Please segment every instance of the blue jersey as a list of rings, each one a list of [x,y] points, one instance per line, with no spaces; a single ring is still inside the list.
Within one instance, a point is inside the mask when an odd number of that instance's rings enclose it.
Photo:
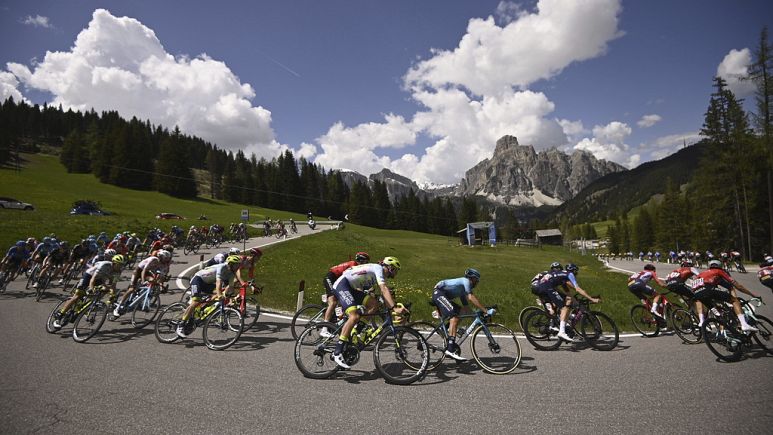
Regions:
[[[465,277],[443,280],[438,282],[435,286],[435,289],[439,291],[449,299],[459,298],[464,305],[468,304],[467,296],[472,294],[472,288],[473,288],[469,279]]]
[[[568,282],[577,287],[576,278],[575,280],[574,274],[566,271],[553,271],[544,276],[538,285],[538,292],[548,292],[560,286],[564,286]]]
[[[6,256],[11,258],[15,260],[24,260],[30,257],[30,252],[25,248],[21,248],[15,245],[7,251]]]

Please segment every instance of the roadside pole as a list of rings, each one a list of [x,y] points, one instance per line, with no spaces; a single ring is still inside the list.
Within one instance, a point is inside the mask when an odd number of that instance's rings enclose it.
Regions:
[[[246,243],[248,231],[247,227],[247,223],[249,219],[249,209],[243,209],[241,212],[241,219],[245,224],[245,233],[243,239],[243,247],[242,251],[243,253],[246,249]]]

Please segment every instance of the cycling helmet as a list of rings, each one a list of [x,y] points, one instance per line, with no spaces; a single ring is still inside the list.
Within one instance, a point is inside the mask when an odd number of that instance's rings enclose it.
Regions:
[[[370,259],[368,253],[364,252],[357,252],[355,255],[355,261],[360,264],[368,263]]]
[[[26,238],[26,243],[30,244],[35,243],[36,240],[32,237],[31,237],[27,239]]]
[[[655,271],[656,269],[656,267],[652,264],[647,264],[644,266],[644,270],[651,271]]]
[[[48,237],[52,239],[56,239],[56,234],[54,233],[50,233]]]
[[[88,240],[86,239],[82,239],[79,244],[83,246],[87,246],[88,244]]]
[[[692,261],[688,259],[684,259],[681,263],[681,267],[691,267],[693,266],[693,262]]]
[[[170,244],[166,244],[162,246],[162,249],[167,251],[171,253],[172,251],[173,253],[174,248],[175,247]]]
[[[773,265],[773,257],[769,256],[766,256],[764,260],[764,263],[769,266]]]
[[[579,272],[579,267],[576,265],[572,263],[571,263],[566,266],[566,271],[576,274]]]
[[[239,264],[241,262],[241,258],[239,256],[235,255],[231,255],[227,257],[225,263],[230,266],[235,264]]]
[[[117,254],[117,252],[113,249],[108,249],[104,251],[104,254],[105,258],[111,258]]]
[[[195,228],[195,226],[191,226],[190,229],[190,230],[194,230]]]
[[[237,248],[233,247],[228,250],[228,255],[238,255],[240,254],[240,250]]]
[[[382,261],[382,265],[389,266],[395,270],[399,270],[401,268],[399,260],[395,257],[391,256],[387,256],[389,257],[385,257]]]
[[[563,269],[562,265],[558,262],[553,262],[552,264],[551,262],[550,269],[553,270],[559,270]]]
[[[47,245],[51,243],[53,241],[49,238],[51,237],[44,237],[41,242]]]
[[[63,249],[67,249],[69,246],[69,242],[67,241],[62,241],[59,246]]]
[[[712,260],[708,262],[708,265],[710,269],[713,268],[722,268],[722,265],[720,261],[718,260]]]
[[[468,278],[474,278],[479,281],[481,276],[479,271],[473,268],[469,268],[465,270],[464,276]]]
[[[92,234],[93,235],[89,235],[87,238],[88,241],[94,241],[96,240],[96,236]]]
[[[137,237],[137,234],[136,233],[132,233],[131,232],[130,237],[135,238]]]
[[[119,254],[120,255],[116,255],[112,256],[112,262],[115,264],[122,264],[126,261],[125,260],[124,256]]]
[[[156,255],[159,259],[163,261],[167,261],[171,259],[172,255],[169,251],[165,250],[161,250],[160,249]]]
[[[255,247],[254,247],[249,250],[250,254],[251,254],[258,257],[262,256],[263,253],[262,252],[259,248]]]
[[[27,246],[25,245],[28,244],[24,241],[17,241],[15,245],[18,247],[22,248]]]

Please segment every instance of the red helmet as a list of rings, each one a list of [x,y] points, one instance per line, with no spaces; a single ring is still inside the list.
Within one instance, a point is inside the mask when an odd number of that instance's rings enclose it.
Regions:
[[[364,252],[357,252],[355,255],[355,261],[358,263],[362,264],[367,263],[370,259],[368,253]]]
[[[253,255],[258,257],[262,256],[263,253],[262,252],[259,248],[255,247],[253,248],[251,248],[249,252]]]

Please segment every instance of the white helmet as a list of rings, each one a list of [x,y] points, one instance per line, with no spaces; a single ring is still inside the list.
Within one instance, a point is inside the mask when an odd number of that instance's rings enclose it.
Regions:
[[[170,252],[162,249],[158,251],[156,255],[159,259],[163,261],[167,261],[171,259],[172,255]]]
[[[229,249],[228,253],[229,257],[231,255],[238,255],[240,254],[240,250],[238,248],[234,247],[233,247]]]
[[[104,252],[105,259],[106,258],[111,258],[117,254],[115,250],[113,249],[106,249]]]

